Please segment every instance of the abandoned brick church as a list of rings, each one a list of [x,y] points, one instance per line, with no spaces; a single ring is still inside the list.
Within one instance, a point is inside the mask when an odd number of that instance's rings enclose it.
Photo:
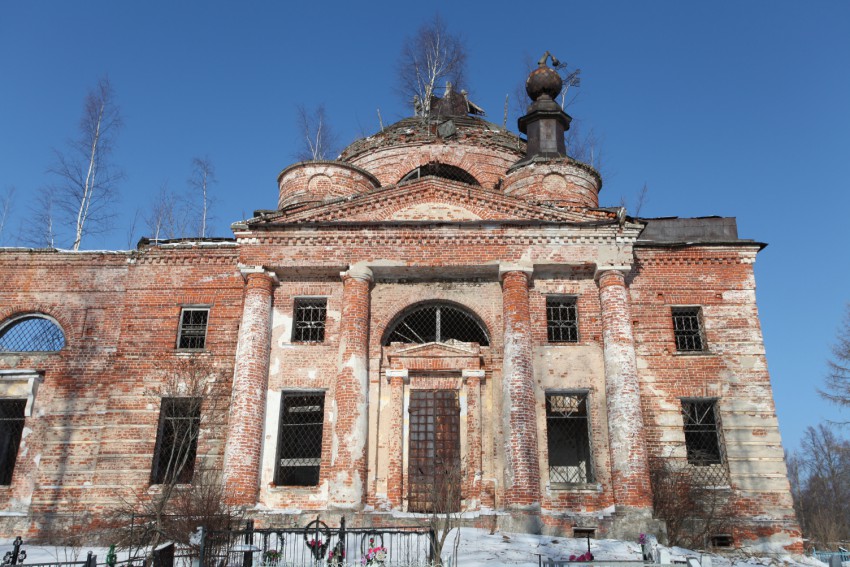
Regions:
[[[801,541],[792,506],[755,298],[753,264],[763,244],[738,237],[734,218],[633,218],[621,208],[599,208],[600,176],[594,169],[567,156],[563,142],[571,118],[552,100],[561,84],[556,72],[543,64],[528,77],[531,106],[518,123],[525,139],[481,119],[465,94],[450,90],[411,117],[349,145],[335,161],[295,162],[278,175],[279,206],[232,225],[234,239],[141,242],[137,250],[75,253],[56,250],[2,249],[0,259],[0,533],[39,535],[46,521],[79,512],[104,513],[134,492],[143,494],[172,479],[189,485],[202,469],[218,471],[227,500],[264,525],[304,523],[319,513],[361,524],[411,523],[434,509],[465,511],[469,524],[553,533],[627,537],[663,529],[653,509],[653,470],[681,470],[726,497],[732,513],[728,533],[711,534],[728,543],[800,550]],[[179,368],[204,369],[203,383],[227,392],[221,421],[208,419],[213,405]],[[178,432],[190,441],[178,448]],[[185,464],[174,471],[174,454]]]

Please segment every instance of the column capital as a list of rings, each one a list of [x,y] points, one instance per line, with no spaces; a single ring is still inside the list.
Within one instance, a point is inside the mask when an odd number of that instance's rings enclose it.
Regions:
[[[519,272],[524,273],[530,282],[533,271],[533,266],[520,264],[506,263],[499,263],[499,276],[500,280],[504,279],[505,275],[512,272]]]
[[[385,376],[389,384],[393,378],[400,378],[405,383],[409,383],[409,371],[406,369],[385,369]]]
[[[632,265],[597,265],[594,275],[594,280],[598,282],[603,275],[609,272],[615,272],[619,273],[624,277],[630,273],[632,269]]]
[[[357,279],[368,282],[373,282],[373,274],[371,269],[364,264],[355,264],[350,266],[348,270],[340,273],[340,276],[344,281],[349,278]]]
[[[252,276],[264,276],[270,280],[275,285],[279,284],[279,280],[275,272],[266,269],[262,266],[254,266],[238,265],[238,268],[241,274],[246,281]]]
[[[464,369],[462,372],[462,380],[465,384],[471,377],[480,380],[478,381],[483,381],[485,378],[485,371],[480,369],[476,370],[468,369]]]

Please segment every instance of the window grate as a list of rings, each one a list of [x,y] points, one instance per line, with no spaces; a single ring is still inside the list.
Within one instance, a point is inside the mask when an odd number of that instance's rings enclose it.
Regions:
[[[687,458],[688,463],[694,466],[693,477],[696,483],[706,486],[718,486],[728,484],[728,477],[723,460],[716,400],[684,400],[682,404],[682,410]]]
[[[385,347],[391,343],[422,344],[433,342],[446,343],[453,341],[471,343],[477,343],[482,346],[489,346],[489,340],[484,326],[480,323],[470,314],[459,308],[444,304],[428,304],[413,309],[403,316],[398,322],[393,325],[384,342]]]
[[[65,345],[65,337],[58,325],[49,319],[36,316],[28,316],[14,321],[0,332],[0,352],[53,352],[61,350]]]
[[[412,512],[433,513],[447,513],[459,511],[461,502],[462,471],[460,455],[460,411],[458,390],[412,390],[410,394],[409,417],[408,510]]]
[[[401,183],[406,181],[418,179],[422,177],[431,176],[457,181],[471,185],[479,186],[480,184],[470,173],[459,167],[451,165],[438,163],[429,163],[414,169],[403,176],[398,182]]]
[[[295,303],[295,322],[293,328],[293,342],[323,342],[325,335],[325,328],[327,299],[297,299]]]
[[[278,440],[278,462],[274,482],[280,486],[314,486],[319,484],[323,432],[324,410],[324,393],[298,394],[285,392],[282,397],[279,435]]]
[[[561,343],[566,342],[571,343],[578,342],[578,328],[576,298],[570,297],[548,297],[546,301],[548,342],[553,343]]]
[[[546,394],[547,435],[550,483],[588,483],[594,481],[589,435],[589,423],[586,394],[577,393],[573,394]]]
[[[186,484],[191,483],[194,471],[200,425],[201,398],[163,398],[161,403],[160,418],[151,476],[151,484],[175,483]]]
[[[25,421],[25,414],[26,400],[18,399],[1,399],[0,404],[0,485],[7,485],[11,484]]]
[[[201,350],[205,348],[205,341],[207,329],[209,310],[208,308],[184,308],[181,313],[180,326],[178,340],[178,349],[188,349]]]
[[[672,314],[675,340],[677,350],[681,352],[698,351],[704,350],[704,342],[700,307],[672,307]]]

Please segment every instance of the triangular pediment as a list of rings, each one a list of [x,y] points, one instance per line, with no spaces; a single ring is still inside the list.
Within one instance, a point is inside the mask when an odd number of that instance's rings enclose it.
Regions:
[[[427,177],[394,186],[381,188],[328,203],[312,204],[249,221],[249,225],[263,225],[341,222],[385,222],[389,224],[410,221],[465,222],[534,220],[578,223],[593,222],[612,219],[612,212],[593,209],[557,207],[549,205],[531,203],[525,200],[503,194],[496,190],[469,185],[440,178]]]
[[[399,357],[442,357],[449,356],[453,357],[460,356],[478,356],[480,349],[478,346],[471,343],[459,343],[449,344],[445,343],[429,342],[431,343],[418,344],[410,346],[394,344],[393,355]]]

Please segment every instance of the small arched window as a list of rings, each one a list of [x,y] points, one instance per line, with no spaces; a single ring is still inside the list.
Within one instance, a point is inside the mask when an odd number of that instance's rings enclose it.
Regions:
[[[393,343],[422,344],[432,342],[444,343],[454,341],[472,343],[477,343],[482,346],[489,346],[489,339],[485,326],[471,313],[460,307],[444,303],[430,303],[416,306],[405,313],[391,326],[384,341],[384,347]]]
[[[65,337],[63,331],[53,319],[43,315],[35,314],[18,317],[7,322],[0,329],[0,352],[53,352],[61,350],[65,345]]]
[[[471,185],[479,186],[480,184],[470,173],[456,166],[438,163],[429,163],[416,168],[404,175],[399,182],[403,182],[416,179],[427,176],[434,176],[461,182]]]

